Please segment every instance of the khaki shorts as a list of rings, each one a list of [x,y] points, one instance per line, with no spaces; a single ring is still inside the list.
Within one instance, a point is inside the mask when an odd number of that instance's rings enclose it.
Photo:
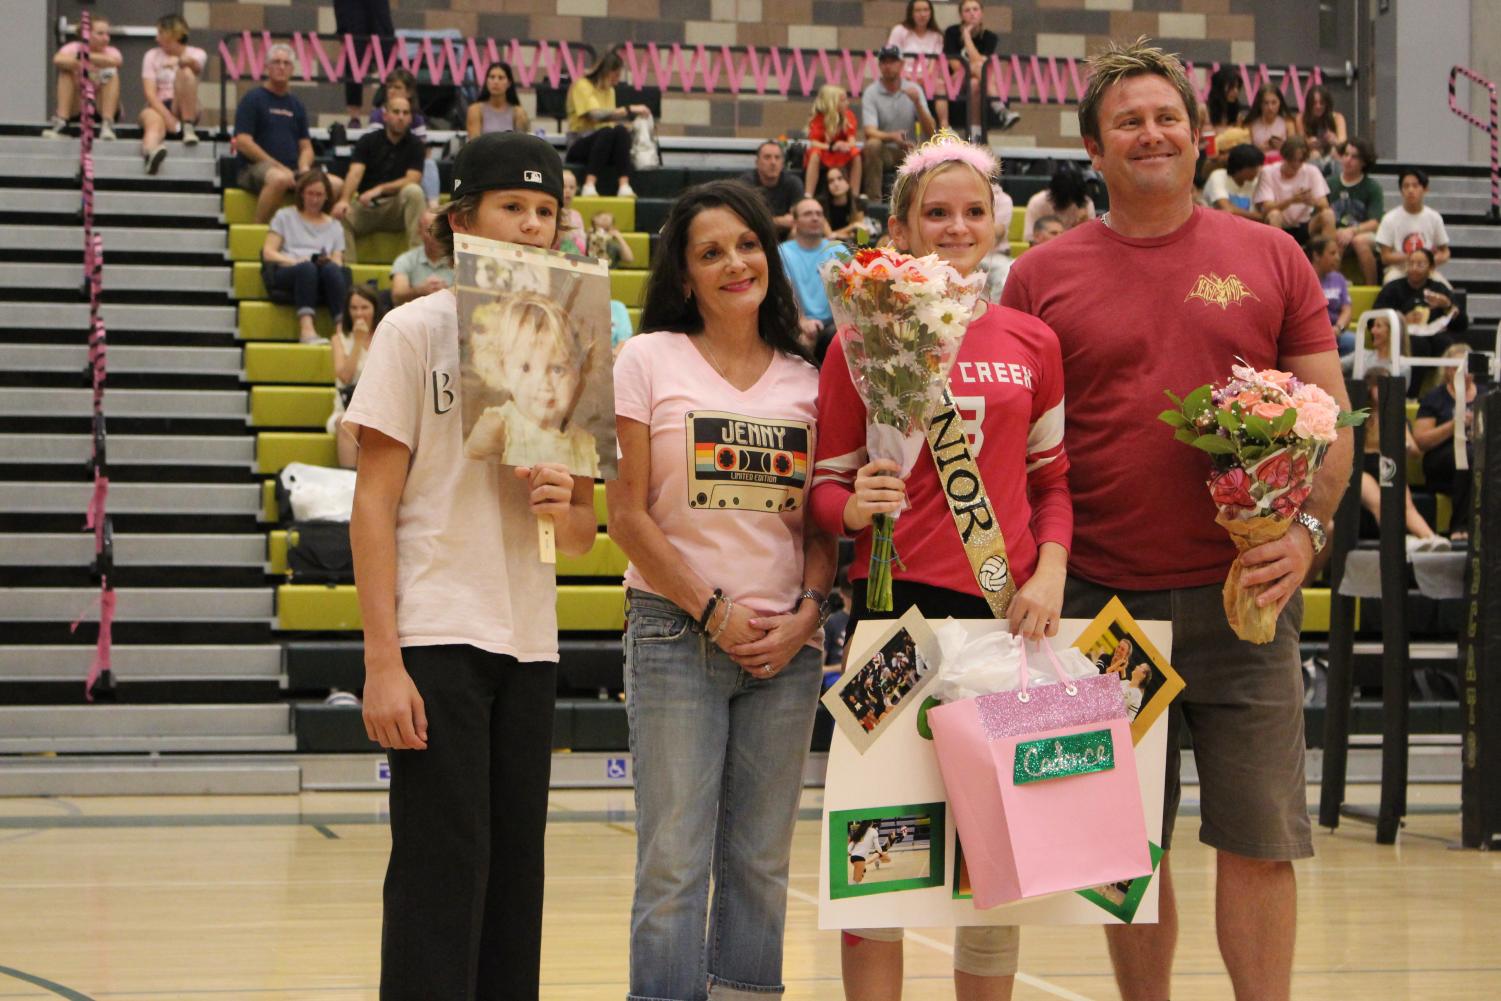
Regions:
[[[283,165],[271,159],[267,159],[241,168],[237,176],[237,186],[253,193],[259,193],[265,185],[266,178],[270,171]]]
[[[1019,944],[1019,929],[1014,926],[968,926],[955,928],[954,941],[954,970],[976,976],[993,977],[1014,975],[1018,968]],[[883,928],[879,929],[853,929],[844,931],[845,936],[885,942],[901,942],[904,937],[904,928]]]
[[[1304,693],[1299,646],[1303,609],[1301,594],[1295,595],[1281,613],[1274,642],[1258,646],[1236,638],[1225,618],[1220,585],[1159,591],[1120,591],[1070,576],[1067,580],[1063,615],[1072,618],[1093,618],[1113,594],[1119,596],[1135,619],[1170,619],[1174,631],[1170,661],[1187,685],[1170,709],[1162,847],[1169,848],[1180,799],[1180,747],[1185,729],[1190,737],[1199,780],[1201,816],[1200,840],[1211,847],[1253,859],[1294,860],[1313,856],[1305,776]]]

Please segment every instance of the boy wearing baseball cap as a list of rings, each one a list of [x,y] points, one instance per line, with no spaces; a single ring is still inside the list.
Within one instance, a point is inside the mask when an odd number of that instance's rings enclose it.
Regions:
[[[465,457],[462,439],[457,305],[452,290],[443,290],[395,309],[382,320],[342,426],[360,445],[351,535],[365,642],[364,722],[370,738],[389,750],[392,847],[384,889],[381,1000],[537,998],[544,875],[543,854],[558,651],[554,568],[540,561],[535,518],[553,517],[558,550],[581,555],[596,538],[592,482],[555,463],[516,469]],[[454,198],[433,226],[450,254],[455,232],[542,248],[554,247],[563,189],[561,160],[546,142],[525,133],[494,133],[469,142],[455,160]]]

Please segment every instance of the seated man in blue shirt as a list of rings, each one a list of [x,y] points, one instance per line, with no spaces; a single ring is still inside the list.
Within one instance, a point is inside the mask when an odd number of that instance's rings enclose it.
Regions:
[[[254,88],[243,97],[236,109],[234,146],[238,157],[237,186],[258,194],[256,221],[263,224],[268,222],[300,177],[313,165],[314,153],[309,134],[307,112],[301,101],[290,93],[290,82],[294,67],[294,53],[288,44],[276,44],[269,49],[266,66],[267,80],[263,86]],[[341,189],[340,178],[330,176],[329,200],[336,199]]]
[[[800,339],[820,363],[834,332],[833,317],[820,270],[827,261],[836,256],[843,244],[825,238],[825,217],[822,205],[814,198],[806,197],[793,204],[793,237],[779,245],[779,250],[788,279],[794,289],[799,307]]]

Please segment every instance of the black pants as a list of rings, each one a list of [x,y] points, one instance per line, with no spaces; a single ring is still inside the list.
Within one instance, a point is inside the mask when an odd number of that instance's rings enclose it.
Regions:
[[[1431,491],[1450,495],[1453,510],[1449,532],[1469,530],[1470,501],[1473,470],[1457,470],[1455,461],[1453,440],[1448,440],[1423,454],[1422,461],[1425,481]]]
[[[375,36],[382,38],[382,50],[388,52],[395,36],[389,0],[334,0],[334,9],[336,32],[341,35]],[[363,84],[358,81],[345,82],[345,99],[347,107],[361,107],[363,103]]]
[[[268,290],[290,292],[294,304],[299,314],[314,312],[321,301],[328,309],[335,323],[340,319],[348,293],[348,281],[344,267],[328,260],[319,263],[304,261],[294,265],[271,265],[266,269]]]
[[[606,188],[605,184],[618,184],[620,177],[628,177],[631,172],[631,132],[625,125],[604,126],[575,140],[567,154],[568,163],[586,164],[586,174],[596,176],[602,193],[613,194],[613,188]]]
[[[538,998],[544,873],[544,842],[557,666],[549,663],[519,663],[513,658],[458,645],[403,648],[404,663],[423,699],[428,722],[428,749],[389,752],[392,849],[385,882],[380,999],[387,1001],[531,1001]]]

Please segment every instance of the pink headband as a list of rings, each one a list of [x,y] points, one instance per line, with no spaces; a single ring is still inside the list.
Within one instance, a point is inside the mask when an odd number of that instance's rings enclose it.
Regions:
[[[898,178],[920,174],[942,163],[949,162],[962,162],[971,166],[989,181],[999,173],[999,160],[989,148],[974,145],[964,141],[951,131],[944,130],[938,133],[931,139],[916,149],[904,159],[898,171]]]

